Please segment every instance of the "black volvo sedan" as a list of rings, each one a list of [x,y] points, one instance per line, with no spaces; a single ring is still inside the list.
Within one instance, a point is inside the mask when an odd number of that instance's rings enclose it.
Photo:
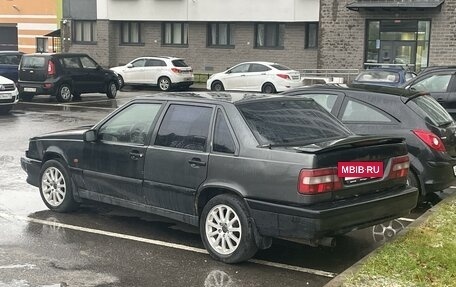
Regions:
[[[356,136],[313,100],[293,97],[217,93],[191,94],[167,94],[137,98],[118,109],[94,126],[59,132],[31,138],[26,156],[21,159],[22,168],[28,173],[27,182],[39,188],[42,199],[49,209],[59,212],[74,210],[84,200],[97,201],[152,213],[199,226],[204,245],[212,257],[227,263],[234,263],[250,259],[258,249],[269,248],[272,237],[297,238],[311,245],[334,245],[333,236],[386,221],[406,214],[415,207],[418,194],[417,189],[406,184],[409,161],[405,144],[401,138],[374,136]],[[358,181],[338,176],[338,162],[361,162],[372,161],[382,165],[381,175]]]

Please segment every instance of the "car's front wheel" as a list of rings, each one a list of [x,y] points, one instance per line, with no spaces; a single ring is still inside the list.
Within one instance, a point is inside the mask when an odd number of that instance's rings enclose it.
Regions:
[[[77,203],[74,199],[73,194],[73,183],[65,163],[59,159],[52,159],[44,163],[41,169],[40,176],[40,184],[39,188],[41,197],[46,206],[51,210],[59,212],[68,212],[77,208]]]
[[[171,88],[171,80],[167,77],[163,76],[158,79],[158,86],[160,90],[165,91],[169,91]]]
[[[115,82],[116,81],[110,81],[107,86],[107,89],[106,94],[108,98],[113,99],[116,97],[118,89],[117,90],[117,86]]]
[[[120,75],[118,75],[118,79],[119,91],[125,84],[123,77]]]
[[[66,84],[62,84],[59,88],[57,92],[56,97],[59,102],[70,102],[72,98],[72,93],[70,85]]]
[[[200,230],[203,242],[210,255],[215,259],[227,263],[238,263],[249,259],[254,256],[258,249],[255,243],[253,229],[251,224],[248,219],[248,210],[241,198],[228,194],[222,194],[211,199],[205,206],[201,215],[200,224]]]

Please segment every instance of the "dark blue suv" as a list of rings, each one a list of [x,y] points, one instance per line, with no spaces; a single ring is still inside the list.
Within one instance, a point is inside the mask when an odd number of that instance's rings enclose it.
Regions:
[[[369,85],[385,86],[394,87],[398,87],[415,77],[417,77],[415,73],[404,69],[401,67],[379,67],[370,69],[360,72],[352,83],[354,85],[358,84]]]
[[[18,79],[18,67],[23,54],[22,52],[14,51],[0,51],[0,76],[6,77],[6,78],[10,79],[16,83],[17,83]]]

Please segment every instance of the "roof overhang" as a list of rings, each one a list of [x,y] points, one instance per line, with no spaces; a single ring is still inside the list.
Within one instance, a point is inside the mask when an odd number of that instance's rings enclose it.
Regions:
[[[62,30],[59,29],[55,30],[49,33],[44,35],[44,36],[51,37],[60,37],[61,35],[61,31]]]
[[[358,11],[362,9],[367,10],[380,10],[378,9],[387,10],[410,10],[439,9],[444,2],[444,0],[359,0],[353,2],[346,5],[346,9],[347,8],[354,11]]]

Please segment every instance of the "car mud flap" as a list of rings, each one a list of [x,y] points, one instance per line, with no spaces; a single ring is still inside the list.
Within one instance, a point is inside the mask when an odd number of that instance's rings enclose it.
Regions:
[[[270,237],[263,236],[259,233],[255,222],[253,218],[249,218],[249,224],[251,225],[254,235],[255,242],[258,248],[262,250],[270,248],[272,244],[272,238]]]

